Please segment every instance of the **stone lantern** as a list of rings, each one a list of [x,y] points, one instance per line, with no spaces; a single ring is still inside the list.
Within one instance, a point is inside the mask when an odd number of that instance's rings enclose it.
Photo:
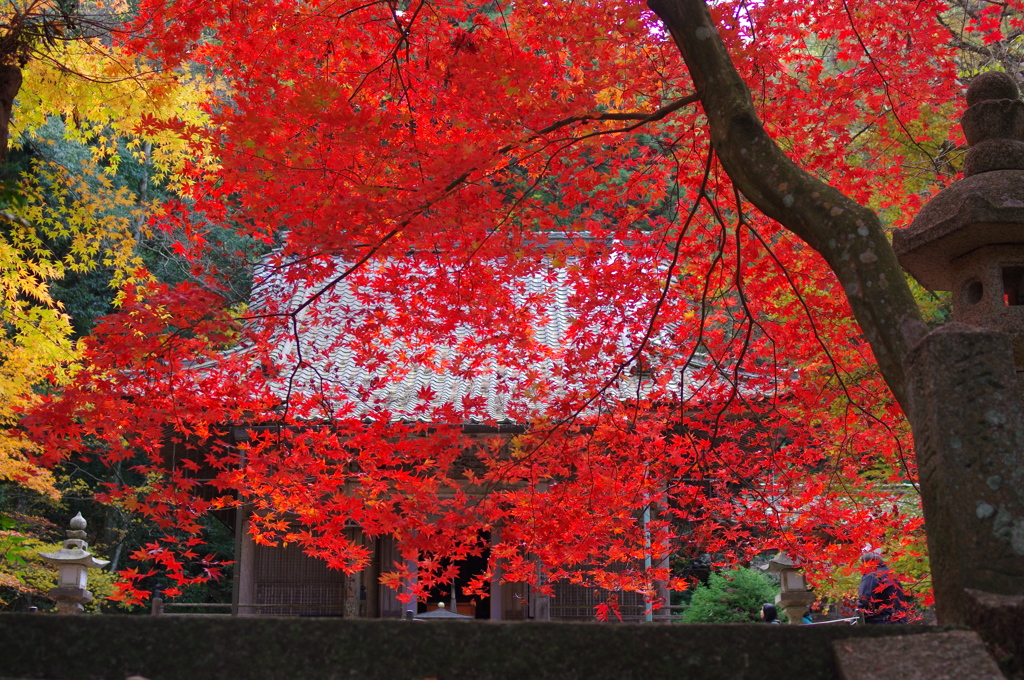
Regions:
[[[908,228],[894,233],[893,247],[903,267],[929,290],[952,291],[953,321],[926,334],[911,347],[905,359],[907,382],[906,410],[913,428],[937,617],[941,625],[968,625],[1017,642],[1024,620],[1024,457],[1024,412],[1021,399],[1024,373],[1024,106],[1014,81],[1004,73],[988,72],[975,78],[967,91],[967,105],[961,124],[970,147],[965,159],[964,176],[932,198]],[[1001,608],[1017,612],[1018,624],[998,623]]]
[[[976,77],[967,92],[967,108],[960,122],[970,147],[965,159],[964,178],[943,190],[926,205],[908,228],[894,232],[893,246],[902,266],[930,291],[952,291],[953,321],[1003,332],[1010,335],[1017,372],[1024,370],[1024,105],[1013,80],[1002,72],[989,72]]]
[[[84,611],[83,605],[93,599],[92,593],[86,589],[87,581],[87,569],[107,566],[109,561],[95,559],[88,551],[85,528],[87,523],[79,512],[70,522],[70,529],[66,533],[67,537],[61,549],[54,553],[39,553],[40,557],[46,562],[57,567],[59,571],[57,587],[50,590],[48,595],[56,601],[58,613],[73,614]]]
[[[766,568],[768,572],[777,574],[780,580],[780,592],[775,599],[776,606],[785,610],[790,624],[800,624],[804,614],[808,608],[816,599],[815,593],[809,589],[805,577],[785,553],[781,553],[770,561]]]

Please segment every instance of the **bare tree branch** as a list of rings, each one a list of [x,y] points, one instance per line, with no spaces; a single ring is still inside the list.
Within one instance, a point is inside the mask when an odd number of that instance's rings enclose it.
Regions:
[[[19,67],[12,65],[0,65],[0,165],[5,161],[8,145],[9,127],[15,98],[22,84],[22,74]]]

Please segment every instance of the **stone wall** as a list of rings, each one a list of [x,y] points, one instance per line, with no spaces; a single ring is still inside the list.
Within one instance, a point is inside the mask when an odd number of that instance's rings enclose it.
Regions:
[[[0,614],[0,678],[82,680],[120,680],[137,674],[151,680],[282,680],[387,679],[406,680],[639,679],[738,680],[783,676],[811,680],[836,678],[832,641],[853,638],[876,638],[937,632],[935,628],[912,626],[627,625],[609,624],[363,621],[335,619],[247,619],[180,617],[72,616],[34,614]]]

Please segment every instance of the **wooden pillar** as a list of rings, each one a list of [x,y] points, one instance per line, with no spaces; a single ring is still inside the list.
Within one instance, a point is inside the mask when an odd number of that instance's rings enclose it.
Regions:
[[[258,614],[254,607],[255,577],[256,546],[249,531],[249,525],[245,507],[239,509],[240,518],[236,523],[236,570],[232,612],[235,616],[254,616]]]
[[[494,621],[503,620],[502,588],[502,570],[497,561],[492,558],[493,564],[493,569],[490,584],[490,609],[489,618]],[[490,543],[492,550],[491,554],[493,557],[493,549],[500,541],[500,528],[494,527],[490,533]]]

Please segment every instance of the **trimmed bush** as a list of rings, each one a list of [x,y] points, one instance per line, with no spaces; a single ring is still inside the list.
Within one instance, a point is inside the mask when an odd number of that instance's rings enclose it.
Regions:
[[[773,602],[778,590],[777,586],[763,573],[755,569],[742,568],[711,574],[707,585],[699,584],[692,596],[690,608],[685,611],[682,618],[685,623],[724,623],[759,622],[762,603]]]

